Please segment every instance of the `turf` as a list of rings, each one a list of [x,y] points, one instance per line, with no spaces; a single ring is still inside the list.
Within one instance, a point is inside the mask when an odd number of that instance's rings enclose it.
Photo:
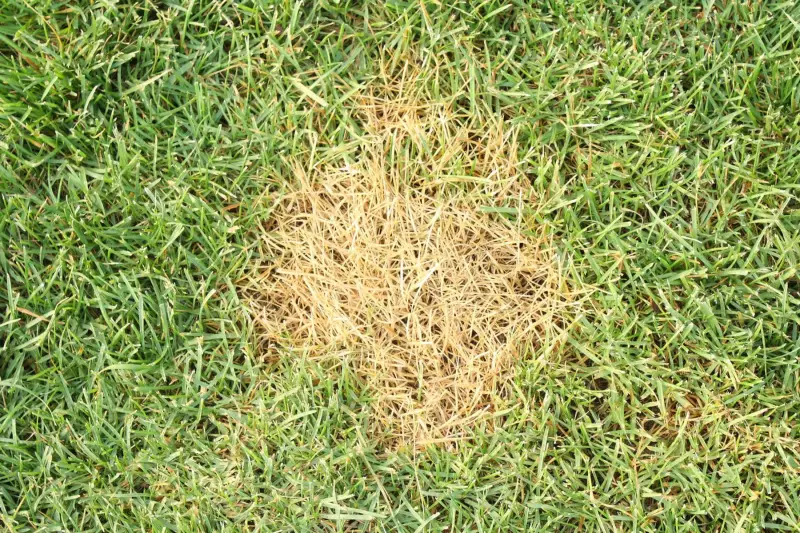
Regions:
[[[101,1],[0,0],[0,525],[10,531],[799,531],[800,518],[800,279],[800,7],[794,2],[435,2]],[[303,358],[264,359],[254,339],[253,324],[238,288],[260,259],[254,241],[269,218],[273,198],[297,161],[358,159],[360,130],[351,96],[403,69],[408,64],[428,72],[423,93],[475,121],[501,120],[519,130],[520,159],[543,208],[490,207],[497,216],[524,217],[548,230],[574,284],[593,293],[565,343],[542,348],[516,370],[510,408],[456,449],[388,452],[368,436],[370,393],[346,364],[334,367]]]
[[[304,356],[318,361],[336,359],[352,368],[370,392],[370,437],[392,446],[423,449],[432,444],[451,446],[471,438],[476,421],[493,423],[513,380],[515,364],[535,350],[563,340],[563,329],[575,307],[550,242],[518,216],[515,226],[485,208],[511,202],[528,209],[538,204],[515,161],[518,149],[512,132],[487,135],[484,122],[469,130],[440,106],[420,107],[393,94],[389,103],[371,101],[360,118],[368,124],[357,161],[344,166],[332,163],[297,169],[275,201],[259,254],[266,258],[245,289],[246,302],[253,316],[262,354],[276,358]],[[394,84],[413,89],[415,80],[403,78]]]

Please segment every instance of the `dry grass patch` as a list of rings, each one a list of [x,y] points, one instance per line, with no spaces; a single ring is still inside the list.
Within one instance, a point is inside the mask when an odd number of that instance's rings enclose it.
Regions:
[[[504,395],[515,362],[558,337],[568,296],[549,242],[540,232],[481,210],[488,205],[531,207],[537,204],[520,176],[515,136],[498,127],[476,130],[448,115],[446,105],[424,105],[397,97],[388,101],[365,97],[362,107],[363,127],[368,133],[356,158],[297,167],[295,179],[277,199],[264,239],[264,255],[273,259],[249,291],[268,355],[304,354],[316,357],[333,357],[348,360],[375,394],[373,430],[389,444],[421,446],[469,437],[469,426],[495,411]]]

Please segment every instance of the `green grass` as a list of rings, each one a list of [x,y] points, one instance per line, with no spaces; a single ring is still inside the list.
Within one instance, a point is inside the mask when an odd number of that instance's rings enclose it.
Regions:
[[[0,527],[10,531],[610,531],[800,531],[800,7],[794,2],[485,2],[227,1],[0,0],[0,478]],[[596,289],[565,347],[531,357],[517,372],[515,408],[500,416],[494,434],[479,426],[473,439],[454,450],[387,453],[369,439],[369,396],[347,367],[332,369],[299,359],[270,364],[258,356],[252,326],[235,285],[259,261],[255,239],[270,210],[270,193],[291,176],[291,161],[325,156],[358,158],[359,127],[350,97],[410,60],[431,70],[421,90],[468,118],[497,117],[518,127],[525,171],[546,205],[533,215],[550,230],[574,284]]]

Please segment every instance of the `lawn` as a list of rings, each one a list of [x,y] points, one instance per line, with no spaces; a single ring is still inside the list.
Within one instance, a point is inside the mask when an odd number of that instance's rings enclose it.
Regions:
[[[0,0],[0,528],[9,531],[300,531],[800,531],[800,6],[795,2],[420,1],[290,0]],[[269,343],[251,296],[275,259],[264,246],[283,196],[303,171],[363,165],[373,130],[363,115],[368,98],[444,108],[436,142],[410,134],[385,150],[387,168],[420,162],[416,177],[468,191],[470,179],[489,188],[501,177],[469,159],[479,151],[465,149],[437,167],[450,131],[466,131],[474,147],[498,141],[525,193],[512,199],[484,194],[479,216],[546,240],[572,299],[553,335],[537,334],[493,397],[494,406],[452,440],[416,445],[385,438],[392,425],[376,427],[381,401],[352,354],[339,357]]]

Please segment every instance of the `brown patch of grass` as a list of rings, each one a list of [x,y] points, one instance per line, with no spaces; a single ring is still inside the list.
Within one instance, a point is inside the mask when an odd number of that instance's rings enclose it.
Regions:
[[[269,356],[283,356],[299,351],[310,356],[348,359],[374,394],[374,431],[390,444],[421,446],[469,437],[469,426],[494,412],[507,387],[515,362],[557,336],[568,297],[553,252],[542,232],[508,220],[481,211],[485,205],[531,207],[537,204],[519,171],[515,134],[496,126],[476,128],[450,115],[445,104],[421,103],[398,92],[385,98],[366,96],[360,101],[362,126],[367,133],[357,155],[350,160],[327,161],[296,168],[296,177],[278,199],[263,241],[264,255],[275,258],[247,292]]]

